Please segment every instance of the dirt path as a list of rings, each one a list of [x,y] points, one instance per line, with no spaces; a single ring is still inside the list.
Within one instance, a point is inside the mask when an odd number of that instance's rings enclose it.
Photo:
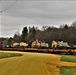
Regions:
[[[10,58],[0,59],[0,75],[60,75],[59,72],[59,68],[56,67],[58,66],[67,66],[65,65],[72,66],[76,66],[76,63],[70,63],[64,62],[60,62],[60,56],[52,54],[47,54],[39,53],[35,53],[21,52],[13,52],[16,53],[21,53],[24,55],[20,57],[12,57]]]

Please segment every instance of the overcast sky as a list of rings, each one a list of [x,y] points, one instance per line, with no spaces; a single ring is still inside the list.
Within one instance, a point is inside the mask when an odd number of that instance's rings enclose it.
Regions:
[[[45,0],[47,1],[43,0],[18,0],[20,1],[14,0],[0,0],[0,11],[3,11],[2,13],[0,12],[0,24],[1,32],[0,36],[3,37],[9,37],[13,36],[16,32],[21,31],[23,27],[28,26],[38,26],[36,27],[41,28],[43,26],[58,26],[63,24],[67,24],[71,25],[72,22],[76,20],[76,1],[68,1],[70,0],[64,1],[66,0],[62,1],[55,0],[51,1],[53,0]],[[10,5],[15,4],[12,6]],[[8,7],[11,6],[10,8]]]

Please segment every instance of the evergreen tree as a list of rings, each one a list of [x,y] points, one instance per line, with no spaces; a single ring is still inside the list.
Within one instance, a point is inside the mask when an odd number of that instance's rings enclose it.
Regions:
[[[28,39],[30,41],[36,40],[35,39],[35,38],[37,27],[36,29],[33,25],[33,27],[29,27]]]
[[[8,40],[8,44],[11,45],[13,42],[13,38],[11,36]]]
[[[28,39],[26,39],[28,34],[28,30],[27,27],[24,27],[22,33],[22,41],[24,42]]]
[[[16,42],[21,42],[21,35],[16,33],[13,38],[13,41]]]

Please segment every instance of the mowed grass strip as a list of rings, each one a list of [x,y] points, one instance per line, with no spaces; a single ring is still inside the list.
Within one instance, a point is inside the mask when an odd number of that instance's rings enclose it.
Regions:
[[[68,66],[70,67],[62,66],[60,68],[60,74],[63,75],[76,75],[76,66],[74,67],[72,67]],[[76,56],[66,55],[62,55],[61,57],[61,61],[74,62],[76,62]]]
[[[73,62],[76,62],[76,56],[68,55],[61,55],[61,61]]]
[[[0,52],[0,59],[11,57],[22,56],[22,54],[18,53],[10,53]]]

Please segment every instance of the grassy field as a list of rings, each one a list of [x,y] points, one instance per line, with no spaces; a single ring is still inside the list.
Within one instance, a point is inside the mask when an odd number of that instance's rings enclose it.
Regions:
[[[63,75],[76,75],[76,67],[71,67],[61,66],[60,69],[60,74]],[[68,55],[69,56],[65,55],[62,55],[61,57],[61,61],[74,62],[76,62],[76,56],[72,56]]]
[[[22,56],[22,54],[18,53],[10,53],[0,52],[0,59],[11,57]]]

